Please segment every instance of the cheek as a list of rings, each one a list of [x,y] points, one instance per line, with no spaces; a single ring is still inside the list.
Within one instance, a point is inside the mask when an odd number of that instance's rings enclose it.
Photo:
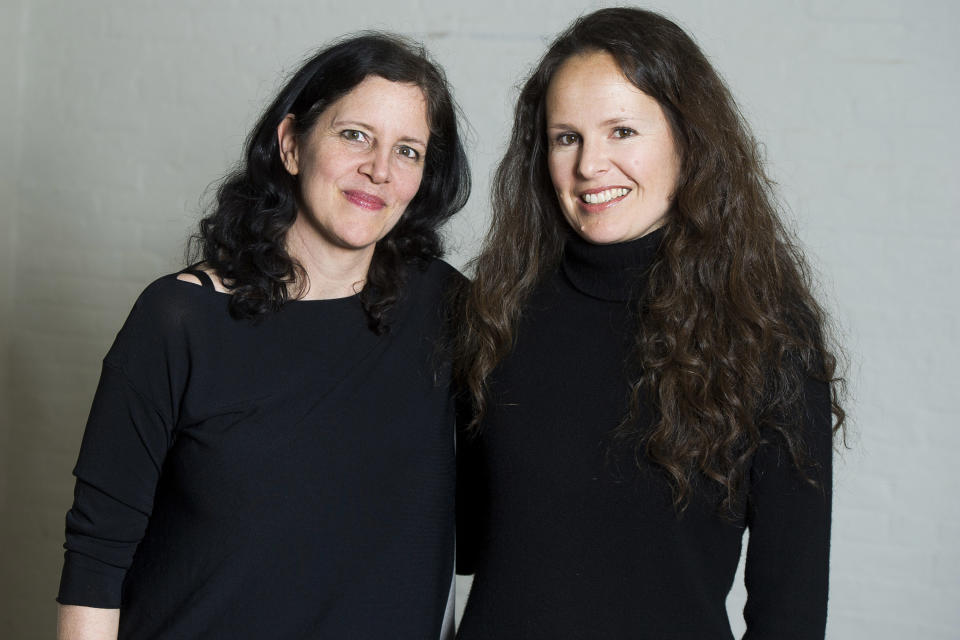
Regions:
[[[648,145],[638,143],[628,147],[623,148],[617,155],[617,160],[622,164],[619,166],[626,167],[631,172],[633,177],[641,179],[646,175],[648,177],[659,170],[661,155],[659,150]]]
[[[666,195],[671,198],[675,190],[679,180],[681,163],[680,158],[672,143],[665,144],[660,149],[656,159],[660,181],[664,188],[670,192]]]
[[[651,186],[655,186],[664,199],[671,200],[676,187],[678,172],[675,158],[669,155],[665,155],[656,159],[656,165],[648,168],[648,173],[651,178]]]
[[[562,197],[565,189],[569,184],[569,162],[562,155],[554,153],[549,153],[547,159],[548,170],[552,184],[559,197]]]
[[[414,198],[419,190],[422,183],[423,171],[419,169],[410,171],[404,173],[402,179],[398,181],[398,199],[402,201],[404,205]]]
[[[659,153],[647,153],[633,156],[623,165],[628,167],[629,177],[633,180],[645,191],[665,191],[664,196],[669,197],[673,190],[676,180],[676,159],[669,154]]]
[[[299,180],[303,191],[313,191],[326,188],[337,183],[338,179],[345,171],[343,163],[339,158],[327,156],[321,157],[310,156],[301,158],[299,165]]]

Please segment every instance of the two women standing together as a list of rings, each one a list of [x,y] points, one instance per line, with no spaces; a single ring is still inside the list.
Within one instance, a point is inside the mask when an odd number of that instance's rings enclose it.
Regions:
[[[731,638],[725,607],[747,528],[748,637],[822,638],[826,619],[832,437],[843,422],[823,312],[811,295],[803,256],[781,224],[756,146],[728,91],[694,42],[676,25],[653,12],[608,8],[583,17],[555,40],[520,92],[510,144],[495,177],[491,230],[469,283],[443,262],[439,227],[465,204],[470,184],[453,101],[442,73],[414,44],[380,33],[343,40],[312,58],[288,82],[252,131],[241,167],[225,179],[196,239],[197,265],[154,282],[141,296],[107,356],[78,461],[76,499],[67,519],[67,551],[59,598],[61,638],[437,638],[449,628],[448,596],[454,560],[454,508],[457,570],[476,575],[459,633],[461,638]],[[454,442],[454,398],[460,426]]]

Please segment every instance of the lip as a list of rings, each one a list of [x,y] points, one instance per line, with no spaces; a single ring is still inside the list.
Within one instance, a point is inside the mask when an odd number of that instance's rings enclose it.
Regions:
[[[596,213],[616,205],[628,196],[632,192],[632,188],[622,185],[607,185],[582,191],[577,194],[576,199],[577,203],[582,210],[588,213]],[[582,200],[582,196],[604,192],[612,189],[626,189],[625,194],[602,203],[587,203]]]
[[[386,207],[386,202],[377,196],[361,190],[345,190],[343,193],[344,197],[353,204],[359,207],[370,210],[378,210]]]

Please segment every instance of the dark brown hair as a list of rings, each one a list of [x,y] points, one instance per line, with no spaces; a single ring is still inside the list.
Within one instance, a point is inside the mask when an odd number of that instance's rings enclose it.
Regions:
[[[463,325],[455,344],[457,377],[473,404],[473,429],[479,428],[488,403],[486,380],[498,363],[510,353],[525,299],[540,279],[558,264],[570,230],[559,209],[547,167],[545,96],[554,72],[573,55],[604,51],[613,57],[628,80],[659,103],[668,120],[681,161],[680,176],[646,291],[637,308],[631,408],[615,435],[636,447],[638,464],[648,460],[668,472],[678,508],[686,504],[697,477],[705,477],[723,489],[723,505],[733,509],[749,460],[762,441],[778,433],[798,469],[807,461],[802,430],[804,382],[809,379],[830,383],[835,430],[841,429],[845,415],[840,403],[844,382],[836,376],[837,360],[828,342],[826,315],[811,293],[811,277],[804,256],[781,221],[771,181],[766,176],[758,146],[726,86],[693,40],[677,25],[654,12],[615,7],[585,15],[557,37],[521,89],[508,148],[496,171],[492,192],[493,226],[473,267],[476,275],[462,299]],[[647,430],[635,420],[641,402],[654,408],[654,424]]]

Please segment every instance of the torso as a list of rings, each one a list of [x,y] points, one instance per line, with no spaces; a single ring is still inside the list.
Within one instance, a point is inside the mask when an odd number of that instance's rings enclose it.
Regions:
[[[358,298],[293,302],[255,322],[232,320],[227,310],[228,296],[170,276],[152,284],[141,298],[105,362],[125,374],[171,426],[149,522],[124,583],[120,638],[191,638],[437,637],[442,622],[452,568],[454,452],[447,366],[438,355],[444,291],[456,272],[437,260],[425,273],[412,272],[388,335],[371,333]],[[100,459],[81,454],[77,477],[97,484]],[[162,446],[155,441],[150,454],[157,458]]]

